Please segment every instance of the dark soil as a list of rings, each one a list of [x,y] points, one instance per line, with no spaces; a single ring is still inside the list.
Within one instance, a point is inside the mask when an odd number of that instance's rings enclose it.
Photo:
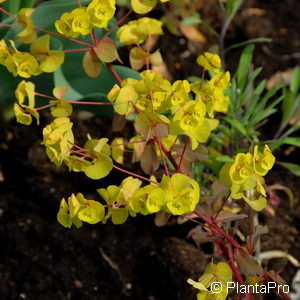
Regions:
[[[80,174],[69,173],[65,168],[58,169],[49,162],[40,143],[41,139],[41,127],[25,127],[14,122],[7,124],[1,123],[0,131],[0,300],[18,299],[41,300],[78,299],[82,300],[102,299],[138,299],[160,300],[173,299],[195,299],[196,291],[186,283],[187,278],[195,279],[200,276],[210,257],[211,246],[205,244],[199,248],[186,236],[195,224],[176,225],[172,220],[167,226],[159,228],[154,225],[152,216],[131,218],[124,225],[116,226],[110,224],[84,225],[83,228],[66,230],[57,223],[56,219],[60,198],[69,196],[73,192],[81,192],[96,198],[95,189],[112,184],[119,184],[123,177],[118,172],[113,172],[105,179],[98,181],[90,181]],[[225,42],[227,46],[250,38],[265,36],[274,38],[273,44],[258,45],[255,57],[255,65],[264,67],[262,76],[268,77],[278,70],[284,70],[299,63],[300,40],[298,35],[300,6],[299,1],[254,1],[249,0],[230,28]],[[265,211],[260,216],[260,221],[268,226],[270,233],[262,238],[262,250],[282,250],[291,254],[300,261],[300,205],[291,208],[283,195],[279,194],[281,200],[275,210],[275,218]],[[197,56],[196,50],[186,61],[177,52],[191,47],[186,39],[180,44],[178,38],[167,34],[165,39],[160,40],[162,52],[168,53],[167,63],[175,79],[198,74],[199,70],[194,67],[193,59]],[[76,135],[83,139],[87,132],[96,137],[113,136],[110,125],[110,121],[96,117],[85,119],[75,114]],[[299,179],[279,170],[268,177],[268,182],[286,184],[297,194]],[[218,31],[222,16],[216,7],[214,1],[208,0],[203,12],[204,18]],[[229,53],[226,57],[228,68],[234,70],[240,50],[236,50]],[[281,275],[290,284],[297,269],[289,263]],[[248,16],[245,12],[248,7],[266,9],[266,14],[262,16]],[[197,52],[210,45],[196,45]],[[49,117],[44,115],[42,121],[45,125]],[[265,265],[272,269],[273,260]],[[211,44],[216,42],[211,37]],[[268,299],[275,299],[274,295]]]

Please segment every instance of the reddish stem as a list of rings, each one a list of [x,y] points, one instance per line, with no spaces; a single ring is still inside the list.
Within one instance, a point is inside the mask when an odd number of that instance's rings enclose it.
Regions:
[[[114,103],[104,102],[96,102],[80,101],[73,101],[63,100],[66,102],[71,104],[86,105],[114,105]]]
[[[23,27],[21,25],[13,24],[0,24],[0,27]]]
[[[76,101],[64,100],[65,102],[76,105],[78,104],[79,105],[114,105],[114,103],[106,102],[97,102],[81,101]],[[43,94],[35,92],[35,95],[38,96],[54,100],[61,100],[55,97],[50,96]]]
[[[5,14],[13,18],[18,21],[18,18],[9,12],[4,9],[0,7],[0,11],[1,11]]]
[[[95,34],[95,30],[93,28],[90,34],[90,37],[94,47],[98,46],[97,45],[97,42]]]
[[[275,280],[266,272],[265,271],[263,276],[264,278],[267,282],[274,282],[278,285],[276,286],[280,286],[279,285],[277,281],[273,281]],[[287,300],[291,300],[290,296],[281,289],[283,288],[278,287],[279,292],[279,293],[282,297],[283,299]]]
[[[121,83],[122,81],[122,80],[116,71],[115,71],[110,63],[106,63],[107,66],[109,70],[117,81],[119,82],[117,83]]]
[[[229,194],[223,201],[221,206],[217,212],[214,218],[212,219],[216,222],[217,222],[217,218],[220,213],[223,209],[230,195],[230,192]]]
[[[80,44],[87,46],[91,48],[94,45],[91,45],[82,41],[69,37],[67,37],[61,34],[57,33],[51,32],[42,28],[35,26],[34,25],[34,29],[38,31],[44,32],[48,34],[60,37],[64,39],[66,39],[74,42]],[[10,13],[2,8],[0,8],[0,12],[1,11],[7,15],[19,21],[19,19],[15,16]],[[1,24],[0,26],[7,27],[22,27],[22,26],[14,24],[10,25],[11,24]]]
[[[248,221],[249,219],[248,226],[248,235],[249,239],[248,240],[247,247],[249,254],[252,254],[254,252],[253,237],[253,229],[254,231],[253,224],[253,211],[250,207],[249,212]]]
[[[229,265],[238,283],[242,285],[244,284],[244,280],[236,264],[232,251],[232,244],[229,243],[227,247],[226,246],[222,240],[216,240],[215,242],[219,247],[223,253],[224,256],[228,262]],[[246,298],[246,299],[251,300],[253,299],[252,295],[248,293],[245,294]],[[216,230],[211,228],[213,236],[214,235],[219,235],[217,234],[216,234]]]
[[[130,175],[141,179],[157,185],[159,184],[158,182],[151,180],[145,177],[140,175],[126,170],[115,165],[113,165],[114,168],[122,172]]]
[[[177,172],[182,173],[182,172],[174,158],[171,153],[171,151],[168,151],[162,143],[161,147],[162,145],[162,150],[170,161],[174,167],[177,171]]]
[[[183,160],[184,154],[186,150],[188,141],[186,141],[184,145],[183,151],[182,151],[179,163],[178,168],[182,167],[181,166],[181,164]]]
[[[50,96],[43,94],[35,92],[33,93],[37,96],[38,96],[51,99],[53,100],[57,100],[57,98],[52,96]]]
[[[123,202],[119,203],[115,203],[111,205],[102,205],[105,207],[110,207],[119,206],[123,206],[124,204],[124,206],[129,204],[129,202]]]
[[[166,165],[166,161],[164,155],[165,155],[163,151],[162,150],[162,144],[159,134],[158,130],[156,126],[154,126],[154,128],[156,135],[156,141],[159,147],[160,152],[163,162],[165,170],[167,176],[170,177],[170,175],[167,164]]]
[[[53,104],[50,104],[43,106],[35,108],[36,111],[39,111],[50,107],[56,105],[56,103],[51,103]]]
[[[75,49],[61,50],[66,53],[75,52],[86,51],[84,52],[89,51],[92,49],[90,48],[83,48],[79,49]]]
[[[98,40],[97,39],[97,43],[98,45],[99,41],[102,41],[100,40],[109,36],[116,28],[116,27],[120,25],[124,22],[125,22],[125,21],[133,11],[132,9],[128,11],[125,15],[120,18],[116,24],[112,26],[102,38]]]
[[[147,141],[135,141],[131,142],[127,142],[116,144],[111,144],[110,146],[112,147],[117,146],[121,146],[131,144],[141,143],[145,143]]]
[[[34,29],[39,31],[44,32],[48,34],[56,36],[67,40],[72,41],[79,44],[89,47],[89,49],[93,47],[93,45],[87,43],[70,37],[65,36],[61,34],[53,32],[51,32],[42,28],[34,26]]]
[[[240,249],[242,248],[240,244],[237,242],[226,232],[214,222],[214,220],[210,217],[209,217],[197,210],[195,210],[194,213],[195,214],[200,218],[209,224],[213,230],[217,231],[220,234],[232,244],[235,248]]]

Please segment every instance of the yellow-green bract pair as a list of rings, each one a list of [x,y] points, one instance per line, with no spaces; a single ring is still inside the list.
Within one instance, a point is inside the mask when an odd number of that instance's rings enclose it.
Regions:
[[[94,0],[86,7],[80,7],[73,10],[74,11],[63,13],[60,19],[55,22],[55,26],[58,32],[65,35],[73,38],[77,38],[80,34],[84,36],[90,33],[94,27],[101,28],[107,28],[109,20],[114,16],[116,8],[115,7],[115,0]]]
[[[97,190],[106,203],[107,212],[101,203],[93,200],[87,200],[80,194],[76,195],[71,195],[68,200],[62,199],[59,212],[57,216],[59,223],[65,227],[69,227],[73,224],[78,227],[82,226],[82,221],[92,224],[102,221],[104,224],[110,217],[114,224],[121,224],[125,222],[130,214],[133,218],[138,212],[144,215],[164,211],[176,215],[181,215],[193,211],[199,201],[200,193],[200,189],[197,182],[185,175],[177,173],[169,177],[164,175],[160,184],[151,184],[141,187],[142,181],[129,177],[124,180],[120,186],[110,185],[106,189],[102,188]]]
[[[259,211],[263,209],[266,205],[266,192],[263,186],[264,182],[263,178],[272,167],[274,164],[275,158],[266,144],[262,153],[258,150],[257,144],[254,148],[254,153],[241,153],[237,154],[234,163],[228,163],[224,165],[220,172],[220,179],[230,187],[231,191],[231,197],[235,199],[239,199],[243,198],[254,210]]]

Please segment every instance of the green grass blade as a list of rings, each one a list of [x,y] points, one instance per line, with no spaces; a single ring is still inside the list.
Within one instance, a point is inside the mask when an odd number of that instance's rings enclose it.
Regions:
[[[299,165],[287,162],[278,162],[276,163],[286,168],[292,173],[296,176],[300,176],[300,167]]]
[[[290,85],[290,89],[292,93],[297,94],[299,90],[300,84],[300,68],[298,65],[294,70],[292,76],[292,80]]]

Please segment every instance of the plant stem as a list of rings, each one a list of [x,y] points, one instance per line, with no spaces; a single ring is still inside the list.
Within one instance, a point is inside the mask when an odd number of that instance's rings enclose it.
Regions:
[[[61,34],[49,31],[39,27],[34,26],[34,29],[38,31],[44,32],[48,34],[56,36],[70,41],[83,45],[88,47],[91,48],[94,46],[92,45],[87,43],[70,37],[65,36]]]
[[[180,159],[178,166],[179,169],[181,166],[181,164],[183,160],[184,154],[186,150],[188,141],[186,139],[186,142],[185,142],[183,150],[181,154]]]
[[[65,102],[76,105],[76,104],[81,105],[114,105],[114,103],[104,102],[96,102],[80,101],[74,101],[64,100]]]
[[[36,111],[39,111],[50,107],[56,105],[56,103],[51,103],[53,104],[50,104],[43,106],[35,108]]]
[[[93,28],[90,34],[91,40],[93,44],[94,48],[95,47],[97,46],[97,42],[95,34],[95,30]]]
[[[199,211],[200,210],[195,210],[194,213],[195,214],[200,218],[206,222],[211,226],[211,228],[218,232],[220,234],[232,244],[235,248],[240,249],[242,248],[231,236],[220,227],[216,224],[212,218],[207,216]]]
[[[227,201],[230,196],[230,192],[229,194],[223,201],[221,206],[213,219],[216,223],[217,222],[217,218],[220,213],[224,207]]]
[[[131,142],[127,142],[116,144],[112,144],[110,145],[111,147],[116,146],[121,146],[131,144],[141,143],[145,143],[147,141],[135,141]]]
[[[111,205],[103,205],[103,207],[109,207],[120,206],[124,206],[129,204],[129,202],[123,202],[119,203],[115,203]]]
[[[224,41],[227,30],[231,22],[226,19],[223,24],[222,26],[220,35],[219,40],[219,52],[222,64],[223,69],[225,69],[226,64],[225,61],[224,44]]]
[[[172,155],[170,151],[167,150],[163,144],[161,145],[162,149],[162,150],[170,161],[174,167],[177,171],[177,172],[182,173],[182,172],[177,163]]]
[[[0,11],[1,11],[5,14],[11,17],[16,20],[18,20],[18,18],[14,15],[4,9],[0,7]]]
[[[107,66],[109,70],[117,81],[119,82],[117,83],[121,83],[122,81],[122,80],[116,71],[115,71],[110,63],[106,63]]]
[[[19,28],[23,26],[21,26],[16,24],[0,24],[0,27],[19,27]]]
[[[280,288],[280,286],[277,281],[273,281],[275,280],[266,272],[265,271],[263,278],[264,276],[264,279],[268,282],[275,282],[277,284],[279,293],[282,297],[283,299],[287,300],[291,300],[290,296],[281,289],[283,288]]]
[[[112,26],[102,38],[96,41],[97,45],[101,39],[108,37],[116,28],[117,27],[123,23],[129,16],[133,11],[132,9],[128,11],[125,15],[120,18],[116,24]]]
[[[92,49],[90,48],[82,48],[78,49],[72,49],[62,50],[63,52],[67,53],[76,52],[85,51],[89,51]]]
[[[159,134],[158,130],[156,126],[154,126],[154,128],[156,135],[156,141],[159,147],[160,152],[163,162],[165,170],[167,176],[170,177],[170,175],[166,162],[164,155],[166,154],[162,151],[162,144]]]
[[[35,92],[33,93],[37,96],[38,96],[51,99],[54,100],[59,100],[55,97],[54,97],[43,94]]]
[[[157,185],[159,184],[158,182],[151,180],[145,177],[140,175],[126,170],[115,165],[113,165],[113,169],[114,168],[122,172],[130,175],[141,179]]]

